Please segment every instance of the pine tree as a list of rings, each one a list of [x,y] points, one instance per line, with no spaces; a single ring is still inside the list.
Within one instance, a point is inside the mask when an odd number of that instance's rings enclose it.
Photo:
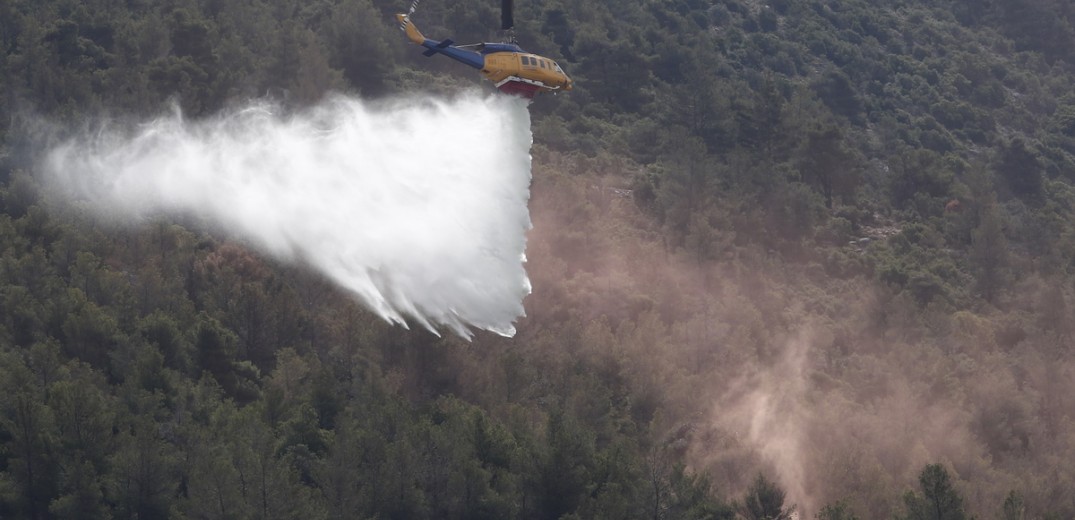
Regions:
[[[922,491],[922,495],[909,491],[904,496],[904,501],[907,511],[905,515],[899,518],[907,520],[963,520],[967,518],[963,504],[963,499],[953,486],[947,471],[942,464],[930,464],[925,467],[919,476],[919,480]]]

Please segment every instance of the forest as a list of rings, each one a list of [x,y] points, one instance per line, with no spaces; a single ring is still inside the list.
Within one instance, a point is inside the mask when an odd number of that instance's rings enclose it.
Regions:
[[[389,325],[313,271],[265,257],[242,241],[182,220],[159,219],[121,230],[49,195],[40,178],[41,129],[76,129],[91,119],[144,119],[180,108],[187,119],[205,118],[250,99],[273,98],[297,110],[336,92],[369,99],[495,92],[474,71],[445,59],[427,59],[400,34],[391,15],[409,7],[405,0],[0,0],[0,518],[405,519],[435,518],[610,519],[1075,519],[1075,98],[1075,6],[1063,0],[516,0],[516,32],[527,49],[556,60],[574,80],[574,91],[538,97],[530,106],[534,143],[526,269],[534,286],[514,339],[480,332],[471,340]],[[414,16],[427,36],[472,43],[498,38],[499,1],[424,0]]]

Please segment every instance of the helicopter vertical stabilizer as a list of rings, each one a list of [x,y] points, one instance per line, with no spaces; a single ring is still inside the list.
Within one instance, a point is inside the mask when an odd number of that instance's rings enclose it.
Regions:
[[[423,45],[426,39],[423,34],[419,31],[410,19],[408,15],[404,14],[397,14],[396,17],[400,24],[400,29],[404,31],[408,38],[414,43],[419,45]]]

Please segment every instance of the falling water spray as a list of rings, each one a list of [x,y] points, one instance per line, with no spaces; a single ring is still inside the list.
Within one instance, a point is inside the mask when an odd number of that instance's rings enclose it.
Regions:
[[[524,100],[505,97],[464,97],[454,100],[403,100],[375,105],[341,95],[302,112],[288,113],[270,103],[256,103],[206,120],[188,121],[179,112],[133,127],[108,126],[64,142],[48,151],[45,170],[49,184],[67,200],[85,200],[97,213],[135,224],[150,218],[190,215],[281,260],[308,264],[350,292],[375,313],[394,324],[419,323],[434,332],[443,326],[467,338],[472,327],[512,336],[516,319],[524,314],[522,301],[531,289],[524,267],[525,233],[529,229],[530,119]]]

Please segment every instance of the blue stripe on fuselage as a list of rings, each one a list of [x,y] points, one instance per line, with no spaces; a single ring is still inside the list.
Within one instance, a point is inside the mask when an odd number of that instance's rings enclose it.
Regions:
[[[484,57],[480,54],[476,52],[461,49],[449,45],[441,46],[441,42],[430,39],[425,39],[422,46],[428,49],[424,54],[431,56],[431,53],[437,53],[445,55],[455,60],[475,68],[480,69],[484,68]]]

